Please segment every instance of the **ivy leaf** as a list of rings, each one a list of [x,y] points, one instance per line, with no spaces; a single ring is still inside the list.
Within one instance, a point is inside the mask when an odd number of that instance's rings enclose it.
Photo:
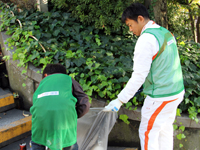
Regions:
[[[58,30],[57,28],[53,33],[54,36],[58,36],[58,35],[60,32],[59,28]]]
[[[54,56],[55,60],[59,60],[58,59],[60,55],[59,50]]]
[[[49,26],[51,31],[53,30],[57,23],[58,22],[56,18]]]
[[[54,38],[52,39],[50,39],[46,42],[50,44],[51,43],[56,43],[58,41]]]
[[[181,126],[180,125],[179,130],[182,130],[182,133],[185,129],[185,126]]]
[[[67,57],[65,58],[72,58],[73,56],[73,54],[71,50],[69,50],[67,51],[65,56]]]
[[[130,124],[130,122],[128,120],[129,117],[125,114],[121,114],[119,117],[119,119],[120,119],[126,123],[126,124]]]
[[[23,82],[22,87],[26,87],[26,84],[24,83]]]
[[[67,68],[71,67],[70,66],[70,61],[71,63],[70,59],[66,59],[65,62],[66,69]]]
[[[85,38],[88,43],[91,39],[91,36],[88,36],[86,37]]]
[[[60,30],[60,32],[66,36],[66,37],[69,36],[69,35],[66,30],[61,27]]]
[[[185,98],[185,104],[188,104],[190,100],[187,98]]]
[[[182,139],[186,137],[184,134],[181,133],[177,135],[177,139],[181,140]]]
[[[188,59],[186,62],[185,60],[185,65],[188,66],[189,66],[190,62]]]
[[[30,25],[29,27],[28,25],[28,30],[34,30],[34,26]]]
[[[47,38],[51,38],[52,35],[49,33],[43,33],[43,36]]]
[[[18,54],[16,53],[14,53],[12,57],[13,57],[13,60],[17,60],[18,58]]]
[[[127,102],[126,105],[125,109],[126,108],[127,109],[132,106],[132,103],[131,102]]]
[[[98,93],[101,98],[103,98],[105,96],[106,92],[107,91],[99,91],[99,93]]]
[[[179,146],[181,149],[183,146],[183,144],[180,143]]]
[[[177,107],[176,116],[181,116],[180,111],[179,107],[178,109]]]
[[[33,27],[36,29],[40,29],[40,26],[36,25]]]
[[[84,77],[84,73],[81,73],[80,77],[83,78]]]
[[[76,66],[80,67],[80,66],[86,62],[86,61],[83,57],[81,58],[76,59],[73,61],[76,65]]]
[[[173,127],[174,131],[175,130],[179,127],[178,126],[174,124]]]
[[[73,26],[74,30],[75,28],[76,33],[79,33],[80,27],[81,26]]]
[[[15,19],[11,19],[10,23],[15,23]]]
[[[78,47],[81,46],[77,43],[70,43],[70,47]]]
[[[30,59],[32,60],[36,58],[40,55],[39,52],[35,51],[34,50],[33,54]]]
[[[108,85],[107,81],[104,81],[98,85],[98,88],[101,89],[106,86]]]
[[[96,38],[95,38],[97,45],[100,46],[101,44],[101,43],[100,39]]]
[[[41,64],[47,64],[47,59],[43,58],[41,58],[40,61]]]
[[[27,70],[22,70],[21,74],[23,74],[27,72]]]
[[[196,98],[194,98],[194,102],[196,103],[199,108],[200,106],[200,97]]]
[[[63,13],[62,15],[65,20],[67,20],[69,18],[70,14],[71,13]]]
[[[83,87],[83,91],[86,91],[90,88],[89,85],[85,84],[81,87]]]
[[[40,30],[37,30],[33,32],[33,33],[37,39],[40,39],[41,35],[41,34]]]
[[[91,76],[91,81],[93,82],[97,80],[97,75],[93,75],[95,76]]]
[[[51,14],[51,17],[55,17],[53,18],[58,17],[61,15],[57,12],[55,12]]]

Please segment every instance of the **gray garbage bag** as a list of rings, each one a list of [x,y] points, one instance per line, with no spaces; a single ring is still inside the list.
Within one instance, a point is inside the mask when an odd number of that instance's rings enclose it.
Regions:
[[[82,118],[78,119],[77,134],[77,142],[79,146],[79,150],[107,150],[108,138],[108,136],[116,121],[117,117],[118,117],[117,112],[103,112],[102,109],[104,108],[90,108],[89,112],[84,116]]]

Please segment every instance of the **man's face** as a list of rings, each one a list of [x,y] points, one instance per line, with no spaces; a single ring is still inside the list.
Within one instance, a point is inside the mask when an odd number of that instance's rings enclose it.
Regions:
[[[125,22],[128,27],[129,27],[129,31],[136,35],[136,36],[140,36],[143,26],[141,20],[142,19],[138,17],[138,22],[137,22],[134,20],[127,18]]]

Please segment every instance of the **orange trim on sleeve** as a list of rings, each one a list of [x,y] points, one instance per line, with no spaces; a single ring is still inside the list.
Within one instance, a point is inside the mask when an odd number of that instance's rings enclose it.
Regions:
[[[145,138],[144,149],[147,150],[148,150],[148,148],[149,136],[148,136],[150,131],[152,128],[156,118],[161,111],[165,106],[165,105],[178,99],[179,98],[172,100],[168,101],[164,101],[156,110],[152,115],[149,120],[148,122],[147,131],[145,133]]]
[[[152,59],[153,61],[156,57],[159,51],[152,57]]]

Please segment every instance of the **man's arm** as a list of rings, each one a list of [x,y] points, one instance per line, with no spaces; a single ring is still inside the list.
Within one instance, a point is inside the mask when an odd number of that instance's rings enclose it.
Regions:
[[[80,84],[72,78],[72,92],[73,96],[77,98],[76,109],[78,117],[79,118],[83,116],[89,111],[90,105],[88,96],[85,94]]]
[[[104,111],[118,111],[123,103],[127,103],[135,94],[142,85],[144,82],[148,74],[151,67],[152,59],[154,55],[158,52],[159,48],[158,42],[154,36],[150,34],[146,33],[145,33],[141,36],[140,36],[136,44],[135,48],[134,57],[133,62],[134,60],[133,71],[132,76],[131,77],[122,91],[118,94],[118,98],[112,101],[105,107]]]
[[[152,59],[154,55],[158,52],[159,48],[159,47],[158,43],[156,39],[153,35],[148,33],[145,33],[141,36],[140,36],[137,42],[135,47],[134,58],[133,72],[131,77],[127,83],[124,89],[119,93],[118,98],[118,99],[124,103],[127,103],[135,94],[143,84],[148,74],[151,67]]]

